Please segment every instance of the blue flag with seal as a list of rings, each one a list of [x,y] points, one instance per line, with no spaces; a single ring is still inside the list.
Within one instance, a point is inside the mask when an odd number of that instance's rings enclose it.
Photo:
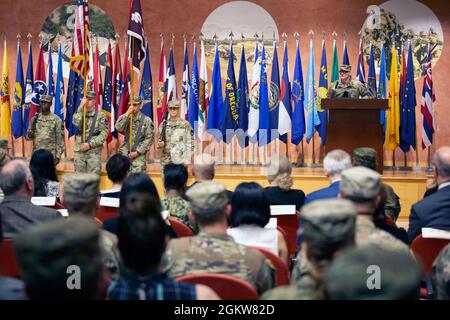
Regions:
[[[48,46],[48,60],[47,79],[47,93],[45,94],[52,96],[52,100],[51,109],[54,114],[55,112],[55,87],[53,75],[53,71],[52,54],[51,46]]]
[[[374,45],[370,44],[369,66],[368,76],[367,80],[368,84],[368,88],[371,96],[374,98],[377,96],[377,85],[376,80],[375,63],[373,46]]]
[[[415,151],[416,147],[416,121],[415,116],[416,98],[416,94],[414,80],[414,66],[413,62],[411,41],[409,41],[409,45],[407,62],[405,90],[403,98],[404,102],[401,109],[400,116],[400,147],[403,152],[408,152],[411,146]]]
[[[144,63],[144,68],[141,81],[140,91],[140,95],[143,100],[143,105],[141,111],[143,114],[149,117],[154,121],[153,114],[153,107],[152,84],[152,77],[150,59],[149,48],[147,43],[145,51],[146,51]]]
[[[189,94],[188,116],[187,117],[192,127],[195,131],[195,139],[197,136],[198,126],[194,125],[198,121],[199,103],[199,78],[197,58],[197,49],[194,43],[193,64],[191,79],[191,84]]]
[[[81,76],[77,73],[71,69],[69,76],[68,87],[66,101],[66,112],[65,125],[68,132],[68,137],[79,134],[78,128],[72,124],[73,115],[75,114],[83,97],[84,82]]]
[[[292,118],[292,133],[291,142],[297,146],[303,139],[305,132],[304,100],[304,87],[302,65],[300,53],[300,47],[299,42],[297,39],[296,48],[296,57],[294,69],[294,75],[292,87],[292,99],[294,107]]]
[[[386,62],[386,58],[384,44],[382,44],[381,49],[380,66],[380,70],[378,88],[377,95],[378,99],[386,99],[387,97],[387,83]],[[386,111],[381,109],[380,114],[380,123],[383,127],[383,142],[385,138],[386,126]]]
[[[274,42],[273,47],[273,55],[272,66],[270,87],[269,94],[269,104],[270,126],[270,131],[268,136],[269,138],[268,143],[277,138],[278,134],[279,122],[278,124],[279,116],[280,94],[280,84],[279,67],[277,49],[276,42]]]
[[[348,65],[350,65],[348,54],[347,46],[347,42],[345,41],[344,41],[343,58],[343,64]]]
[[[215,50],[215,54],[214,65],[212,75],[212,92],[210,97],[208,114],[207,129],[210,134],[214,136],[217,141],[222,140],[222,127],[224,111],[223,106],[222,87],[222,83],[220,65],[220,61],[219,52],[216,44]]]
[[[24,135],[23,128],[23,120],[22,113],[23,115],[24,93],[24,86],[23,69],[21,53],[20,45],[18,43],[17,54],[16,79],[14,94],[14,99],[12,117],[11,122],[12,120],[12,132],[15,139],[16,139]]]
[[[224,103],[225,113],[224,120],[222,126],[222,133],[223,141],[227,143],[231,143],[231,139],[234,135],[238,127],[238,117],[239,117],[237,108],[236,85],[234,66],[234,59],[233,46],[234,45],[230,44],[230,49],[226,82],[225,89],[225,96]],[[229,133],[232,132],[232,134]]]
[[[269,96],[267,78],[267,67],[266,62],[265,47],[263,43],[262,47],[261,58],[260,88],[259,93],[259,100],[260,108],[259,117],[258,140],[259,146],[263,146],[267,144],[270,140],[270,126],[269,103]]]
[[[318,115],[316,103],[317,103],[317,94],[315,84],[314,58],[314,48],[312,40],[310,42],[310,50],[308,68],[306,78],[305,96],[304,103],[306,107],[306,140],[308,144],[313,137],[317,126],[320,125],[320,119]]]
[[[321,138],[321,146],[326,145],[326,129],[328,121],[328,110],[321,108],[321,99],[327,98],[328,86],[328,79],[327,62],[325,42],[323,39],[322,44],[322,54],[320,70],[319,87],[318,99],[317,106],[317,110],[320,121],[320,123],[317,127],[318,134]]]
[[[28,129],[31,100],[33,96],[33,88],[34,84],[33,77],[33,64],[32,49],[31,42],[29,42],[28,53],[28,61],[26,74],[25,93],[25,105],[23,119],[23,135],[25,136]]]
[[[245,52],[243,45],[242,47],[241,52],[240,70],[239,73],[238,88],[237,92],[238,110],[238,130],[237,134],[238,138],[238,142],[241,147],[246,147],[249,143],[249,139],[246,133],[248,129],[248,116],[250,108],[250,104],[248,83]]]
[[[64,86],[63,69],[62,60],[63,60],[62,56],[61,45],[59,45],[58,57],[57,74],[57,79],[55,97],[55,115],[56,115],[62,120],[64,120]]]

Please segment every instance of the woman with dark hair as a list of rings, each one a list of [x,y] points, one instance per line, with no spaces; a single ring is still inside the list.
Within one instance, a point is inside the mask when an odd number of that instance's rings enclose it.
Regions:
[[[59,185],[57,177],[56,170],[55,162],[53,154],[49,151],[45,149],[38,149],[33,152],[29,165],[34,180],[35,188],[34,192],[34,196],[49,197],[53,196],[58,198],[59,194]]]
[[[103,197],[107,197],[118,198],[120,197],[120,192],[122,185],[123,181],[125,180],[129,173],[131,165],[129,158],[117,153],[109,158],[106,164],[106,169],[107,175],[109,179],[113,184],[111,189],[101,191]]]
[[[287,245],[283,235],[275,228],[264,228],[269,222],[271,215],[269,202],[265,194],[262,186],[254,182],[245,182],[238,185],[233,194],[231,202],[232,210],[230,220],[231,228],[226,232],[234,238],[236,242],[248,246],[261,247],[267,249],[280,256],[281,259],[287,263],[288,255]]]

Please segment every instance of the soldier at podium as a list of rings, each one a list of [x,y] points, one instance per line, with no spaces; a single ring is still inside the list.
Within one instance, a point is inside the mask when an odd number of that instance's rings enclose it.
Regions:
[[[342,64],[339,69],[339,73],[340,79],[334,82],[332,86],[329,88],[327,98],[351,98],[355,99],[362,98],[367,98],[371,97],[371,94],[367,87],[364,84],[357,80],[353,80],[351,74],[351,65]]]

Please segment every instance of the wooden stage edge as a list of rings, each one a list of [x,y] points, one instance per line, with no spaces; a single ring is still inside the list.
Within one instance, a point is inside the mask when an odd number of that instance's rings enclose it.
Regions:
[[[385,170],[382,176],[383,181],[393,187],[396,193],[399,195],[402,207],[399,219],[403,226],[408,219],[411,205],[420,200],[426,190],[427,181],[431,176],[430,172],[420,171],[399,171]],[[254,181],[264,186],[269,186],[266,173],[265,167],[261,166],[241,165],[226,165],[218,164],[216,167],[215,181],[221,182],[230,190],[234,190],[236,186],[242,182],[250,181]],[[300,189],[307,194],[321,188],[329,186],[323,168],[298,167],[294,167],[292,175],[294,183],[293,188]],[[164,191],[161,175],[160,163],[149,163],[147,166],[147,173],[154,181],[160,194],[163,195]],[[57,166],[59,179],[65,173],[73,172],[73,162],[68,160],[62,162]],[[100,184],[101,189],[106,189],[110,188],[112,184],[106,175],[105,166],[103,162]],[[191,172],[191,165],[188,166],[189,176],[188,185],[194,181]]]

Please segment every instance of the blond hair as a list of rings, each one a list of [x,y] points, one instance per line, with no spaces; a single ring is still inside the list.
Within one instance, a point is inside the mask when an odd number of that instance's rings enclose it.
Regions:
[[[286,191],[291,189],[292,185],[293,185],[293,181],[291,176],[292,168],[291,164],[289,160],[286,156],[275,155],[271,160],[268,167],[267,171],[268,177],[268,181],[273,184]]]

